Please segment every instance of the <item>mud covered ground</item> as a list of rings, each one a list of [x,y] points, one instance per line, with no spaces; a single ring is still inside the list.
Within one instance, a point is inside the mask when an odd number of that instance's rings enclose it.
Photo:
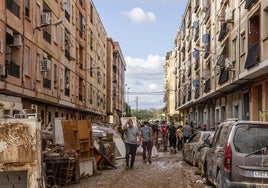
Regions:
[[[80,184],[77,184],[66,186],[68,188],[188,188],[192,187],[197,188],[204,188],[205,186],[201,181],[201,176],[196,174],[197,168],[190,165],[183,161],[182,160],[181,151],[175,154],[171,154],[168,152],[159,152],[158,156],[153,158],[152,164],[144,164],[141,155],[137,155],[134,170],[125,170],[125,160],[123,159],[117,160],[116,163],[117,169],[107,169],[101,171],[101,175],[93,176],[87,179],[80,181]]]

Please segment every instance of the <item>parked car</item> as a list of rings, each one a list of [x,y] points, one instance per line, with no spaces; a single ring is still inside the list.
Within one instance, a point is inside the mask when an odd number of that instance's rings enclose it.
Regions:
[[[211,183],[219,187],[259,187],[268,186],[268,122],[240,121],[232,120],[223,122],[216,130],[213,140],[206,154],[204,167],[205,169],[206,183]]]
[[[204,167],[206,154],[209,150],[210,149],[209,146],[211,143],[214,135],[214,131],[209,135],[210,136],[206,138],[198,149],[199,153],[200,153],[199,157],[198,166],[200,170],[200,173],[201,177],[205,177],[205,172]]]
[[[213,132],[210,131],[199,131],[195,133],[185,142],[182,151],[183,160],[184,160],[193,165],[194,166],[198,166],[199,157],[200,155],[199,148],[202,144],[205,139]]]

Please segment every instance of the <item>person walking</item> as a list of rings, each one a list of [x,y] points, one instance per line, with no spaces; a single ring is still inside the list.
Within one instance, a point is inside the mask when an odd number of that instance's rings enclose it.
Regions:
[[[151,159],[152,151],[152,147],[153,143],[152,145],[153,133],[152,129],[149,125],[149,122],[145,121],[144,124],[145,125],[141,128],[141,132],[140,137],[141,135],[140,142],[142,139],[143,155],[143,162],[146,163],[148,159],[149,164],[153,163],[152,162]]]
[[[129,118],[123,126],[123,130],[125,131],[125,139],[126,157],[125,155],[126,163],[126,167],[127,171],[129,169],[133,170],[134,168],[135,159],[137,147],[138,140],[137,139],[139,134],[139,130],[138,127],[133,125],[133,120]],[[131,155],[130,167],[129,165],[129,161]]]
[[[177,153],[176,148],[176,129],[174,125],[172,124],[170,124],[169,129],[169,135],[170,151],[172,153]]]
[[[163,123],[161,126],[161,132],[162,136],[163,146],[164,151],[167,151],[168,139],[168,127],[166,123]]]
[[[188,139],[189,139],[192,134],[192,128],[188,123],[187,121],[186,123],[183,127],[183,142],[184,144],[187,140]]]
[[[159,121],[157,121],[152,124],[153,138],[153,146],[154,146],[158,149],[159,149],[158,138],[159,134],[159,130],[158,125]]]
[[[177,128],[176,132],[177,138],[177,146],[179,152],[182,148],[183,138],[182,126],[181,125]]]

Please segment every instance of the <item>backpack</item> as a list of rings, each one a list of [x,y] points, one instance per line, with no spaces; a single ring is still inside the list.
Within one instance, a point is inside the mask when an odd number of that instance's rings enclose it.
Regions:
[[[167,135],[168,131],[168,129],[167,125],[162,125],[161,128],[162,135]]]

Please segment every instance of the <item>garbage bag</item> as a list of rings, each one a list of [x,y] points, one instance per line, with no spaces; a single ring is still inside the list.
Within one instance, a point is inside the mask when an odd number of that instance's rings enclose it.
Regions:
[[[152,151],[152,157],[157,157],[158,155],[158,151],[156,147],[157,146],[153,146]]]
[[[137,151],[138,154],[142,154],[143,153],[143,149],[142,146],[138,146]]]

